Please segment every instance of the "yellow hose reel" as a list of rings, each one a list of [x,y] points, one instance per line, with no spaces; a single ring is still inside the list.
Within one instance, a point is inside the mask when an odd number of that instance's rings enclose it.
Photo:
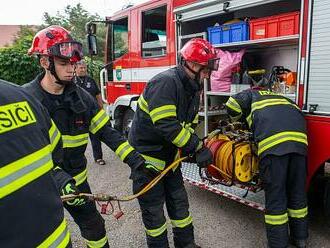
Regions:
[[[225,135],[221,134],[214,137],[206,143],[212,152],[214,156],[214,165],[218,168],[220,173],[215,174],[214,170],[209,170],[207,171],[212,172],[211,175],[220,179],[233,180],[233,173],[234,175],[235,179],[241,182],[247,182],[251,181],[258,171],[258,160],[256,155],[251,152],[251,146],[249,142],[242,142],[236,143]],[[233,168],[233,160],[236,162]],[[233,158],[233,147],[235,152]],[[232,172],[234,167],[234,173]]]

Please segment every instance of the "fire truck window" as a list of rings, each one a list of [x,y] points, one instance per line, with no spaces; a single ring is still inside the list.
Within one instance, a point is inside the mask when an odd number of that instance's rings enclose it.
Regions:
[[[155,57],[162,56],[166,55],[166,6],[162,6],[155,9],[149,10],[142,13],[142,57],[146,58],[151,57]]]
[[[128,18],[124,18],[115,22],[113,26],[114,47],[114,58],[116,59],[122,56],[128,52]]]

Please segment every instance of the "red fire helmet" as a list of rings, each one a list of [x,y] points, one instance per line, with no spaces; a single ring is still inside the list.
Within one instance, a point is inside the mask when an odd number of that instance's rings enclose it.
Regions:
[[[219,62],[219,58],[217,58],[216,50],[215,49],[209,42],[204,39],[200,38],[194,38],[190,40],[181,48],[180,53],[182,57],[185,61],[187,61],[199,64],[208,68],[211,70],[217,70],[218,68]]]
[[[82,50],[82,44],[76,41],[72,38],[70,34],[67,30],[60,26],[53,25],[46,28],[38,32],[35,36],[33,40],[32,45],[28,51],[28,55],[37,54],[35,55],[40,55],[53,56],[68,59],[72,62],[76,62],[82,59],[83,55]]]

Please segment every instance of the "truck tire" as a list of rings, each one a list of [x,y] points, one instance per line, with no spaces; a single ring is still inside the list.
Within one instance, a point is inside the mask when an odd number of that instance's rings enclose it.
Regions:
[[[133,120],[135,112],[131,109],[127,109],[124,114],[123,116],[122,123],[122,133],[124,136],[124,137],[128,138],[128,136]]]
[[[324,209],[324,213],[326,222],[329,228],[330,226],[330,181],[329,179],[325,181],[324,188],[324,197],[323,201],[324,205],[323,204]]]

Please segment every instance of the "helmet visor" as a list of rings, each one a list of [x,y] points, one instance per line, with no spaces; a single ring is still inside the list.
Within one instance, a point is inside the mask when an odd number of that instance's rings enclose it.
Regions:
[[[82,44],[78,42],[63,42],[65,43],[60,43],[55,45],[50,48],[50,54],[54,56],[66,59],[74,60],[74,62],[76,62],[82,59],[83,55],[82,46]]]
[[[211,70],[215,70],[214,71],[218,70],[219,64],[220,59],[219,58],[215,58],[213,59],[209,59],[208,61],[207,68]]]

